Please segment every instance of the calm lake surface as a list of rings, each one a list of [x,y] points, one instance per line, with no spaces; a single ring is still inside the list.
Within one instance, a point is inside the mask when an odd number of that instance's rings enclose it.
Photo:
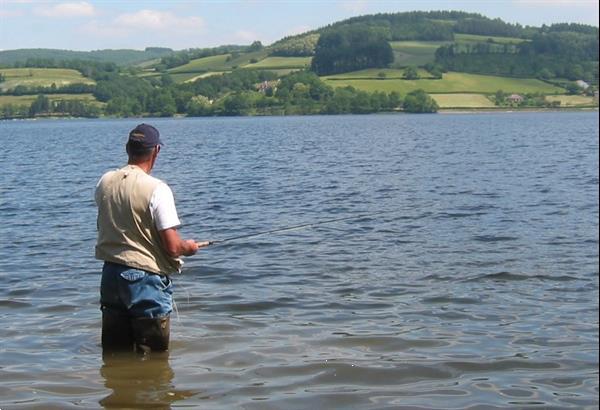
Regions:
[[[599,401],[598,362],[598,112],[437,115],[391,115],[316,117],[175,119],[143,120],[158,126],[166,143],[153,174],[169,182],[174,192],[185,236],[200,240],[225,238],[289,226],[354,216],[358,218],[314,227],[245,239],[211,247],[186,261],[183,274],[174,278],[177,312],[173,312],[171,349],[169,355],[101,357],[98,297],[101,263],[93,258],[96,213],[92,192],[101,173],[125,164],[124,146],[128,131],[142,120],[0,121],[0,281],[0,409],[102,408],[311,409],[484,408],[597,408]]]

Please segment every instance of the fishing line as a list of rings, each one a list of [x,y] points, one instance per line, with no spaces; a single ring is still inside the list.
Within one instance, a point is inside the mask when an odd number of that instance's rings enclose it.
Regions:
[[[358,215],[347,217],[339,218],[316,222],[297,225],[280,228],[259,232],[226,238],[225,239],[209,241],[209,245],[225,243],[242,239],[247,239],[265,235],[303,229],[348,220],[360,219],[382,214],[390,213],[396,211],[382,211],[380,212]]]

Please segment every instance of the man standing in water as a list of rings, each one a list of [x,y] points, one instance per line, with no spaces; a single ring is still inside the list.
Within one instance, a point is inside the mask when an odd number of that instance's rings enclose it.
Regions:
[[[179,257],[194,255],[200,247],[208,246],[209,242],[198,243],[193,240],[182,240],[177,231],[180,224],[171,190],[166,184],[150,175],[162,145],[158,130],[149,124],[140,124],[130,132],[126,148],[128,163],[125,167],[105,173],[97,184],[95,199],[98,209],[98,237],[95,252],[96,258],[104,261],[101,284],[102,336],[102,349],[109,350],[164,351],[168,349],[170,329],[170,315],[173,303],[170,275],[180,271],[182,263]]]

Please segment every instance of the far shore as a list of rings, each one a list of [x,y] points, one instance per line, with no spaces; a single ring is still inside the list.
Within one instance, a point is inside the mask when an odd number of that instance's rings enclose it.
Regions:
[[[515,108],[502,107],[494,108],[443,108],[432,114],[476,114],[497,113],[508,114],[528,112],[595,112],[599,111],[599,106],[590,106],[586,107],[563,107],[543,108],[539,107]],[[25,121],[48,120],[71,120],[94,119],[128,119],[137,118],[141,119],[146,118],[170,118],[174,119],[189,118],[216,118],[263,117],[295,117],[304,115],[264,115],[260,114],[236,116],[189,116],[180,114],[170,117],[157,117],[146,115],[127,117],[101,116],[99,117],[80,117],[53,115],[30,117],[0,118],[0,121],[13,121],[18,120]],[[364,114],[337,114],[341,116],[348,115],[363,115],[384,114],[388,115],[399,114],[409,114],[399,110],[397,111],[386,111]],[[329,116],[326,114],[305,114],[308,116]]]
[[[506,114],[525,112],[577,112],[598,111],[599,107],[595,106],[593,107],[565,107],[543,108],[538,107],[522,108],[510,108],[506,107],[494,108],[447,108],[439,109],[437,113],[440,114],[459,114],[482,113],[508,113]]]

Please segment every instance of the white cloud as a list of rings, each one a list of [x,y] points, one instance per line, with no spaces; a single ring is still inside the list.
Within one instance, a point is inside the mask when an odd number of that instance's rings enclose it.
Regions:
[[[94,16],[96,13],[94,6],[90,3],[83,1],[79,2],[71,2],[61,3],[46,7],[37,7],[34,9],[34,13],[41,16],[50,17],[87,17]]]
[[[95,19],[79,27],[78,31],[95,42],[99,39],[112,40],[101,44],[115,43],[117,48],[129,47],[136,48],[140,42],[146,46],[150,45],[176,47],[190,47],[198,41],[198,36],[204,32],[204,20],[198,16],[180,16],[170,12],[145,9],[132,13],[119,14],[110,20]]]
[[[200,30],[204,24],[202,17],[192,16],[185,17],[177,16],[170,12],[164,12],[145,9],[134,13],[124,14],[117,16],[114,21],[114,25],[121,29],[142,30],[152,30],[178,32]]]

